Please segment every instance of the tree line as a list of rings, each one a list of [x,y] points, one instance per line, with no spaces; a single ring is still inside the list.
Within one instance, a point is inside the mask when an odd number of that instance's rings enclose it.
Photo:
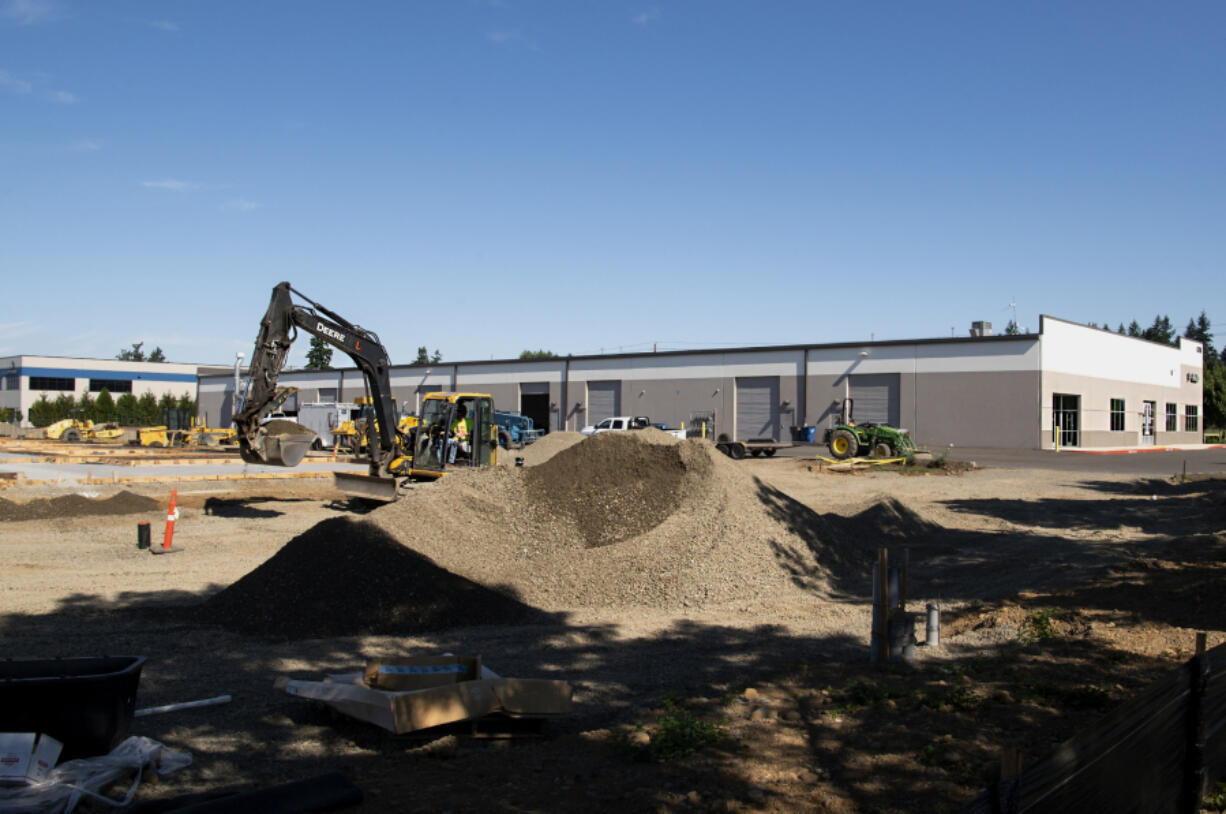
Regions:
[[[28,420],[36,427],[43,427],[73,416],[80,420],[90,420],[100,424],[112,422],[125,426],[149,426],[162,424],[163,410],[185,410],[192,416],[196,412],[196,401],[188,395],[177,397],[167,391],[159,398],[152,393],[147,392],[138,397],[130,393],[121,394],[118,398],[114,398],[107,389],[103,389],[94,397],[89,393],[82,394],[79,399],[68,393],[63,393],[50,401],[45,394],[30,406]]]

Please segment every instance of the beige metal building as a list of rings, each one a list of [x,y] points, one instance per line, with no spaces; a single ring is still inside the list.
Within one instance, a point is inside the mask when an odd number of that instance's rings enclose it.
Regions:
[[[982,322],[966,337],[744,348],[397,366],[391,372],[393,393],[405,410],[417,411],[422,395],[435,389],[490,393],[499,409],[519,411],[551,430],[576,430],[612,415],[644,415],[673,428],[703,416],[713,417],[716,431],[740,440],[763,437],[789,441],[813,426],[817,437],[838,418],[845,399],[852,399],[855,419],[908,427],[920,445],[1052,449],[1058,436],[1062,447],[1125,447],[1200,442],[1203,364],[1200,343],[1182,338],[1175,348],[1043,315],[1038,333],[994,336]],[[279,383],[298,387],[297,401],[350,401],[364,393],[362,377],[355,368],[324,371],[286,371]],[[234,384],[230,376],[201,376],[197,401],[201,416],[211,423],[230,421]],[[298,403],[292,399],[283,409],[292,414]]]

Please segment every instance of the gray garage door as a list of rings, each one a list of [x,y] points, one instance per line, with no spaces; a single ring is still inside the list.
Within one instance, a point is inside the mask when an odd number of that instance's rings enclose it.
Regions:
[[[769,438],[780,440],[779,415],[779,381],[777,377],[762,377],[760,378],[737,378],[736,383],[736,440],[748,440],[756,438]]]
[[[899,405],[899,373],[888,374],[854,375],[850,377],[850,396],[853,400],[853,417],[857,424],[867,423],[888,424],[897,427],[899,423],[900,410]]]
[[[593,425],[606,418],[620,415],[620,381],[599,381],[588,383],[587,413],[584,419],[586,424]]]

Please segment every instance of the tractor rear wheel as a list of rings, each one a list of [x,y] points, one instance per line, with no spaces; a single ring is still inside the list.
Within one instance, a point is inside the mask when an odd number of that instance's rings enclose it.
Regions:
[[[829,450],[834,458],[842,460],[854,457],[858,451],[858,442],[854,433],[845,429],[837,429],[831,436],[829,444]]]
[[[873,457],[883,459],[893,457],[893,451],[891,445],[885,442],[878,442],[873,449]]]

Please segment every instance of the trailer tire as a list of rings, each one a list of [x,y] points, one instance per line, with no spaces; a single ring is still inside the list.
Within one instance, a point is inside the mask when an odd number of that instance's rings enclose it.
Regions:
[[[730,457],[730,452],[726,443],[718,443],[716,446],[717,451]]]
[[[764,450],[764,454],[768,457],[772,457],[777,453],[777,448],[772,447]]]
[[[762,449],[753,449],[749,451],[751,455],[756,458],[762,455]]]
[[[728,445],[729,455],[733,460],[742,460],[746,455],[746,449],[744,445],[738,442],[734,442]]]
[[[838,429],[833,432],[829,444],[829,450],[834,458],[844,460],[855,456],[858,451],[858,442],[854,433],[845,429]]]

